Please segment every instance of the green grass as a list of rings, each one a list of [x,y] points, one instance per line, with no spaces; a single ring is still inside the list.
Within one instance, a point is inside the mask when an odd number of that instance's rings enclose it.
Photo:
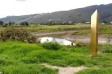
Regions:
[[[90,35],[91,30],[90,32],[91,28],[90,24],[77,24],[75,25],[50,25],[52,26],[46,25],[32,25],[34,26],[31,25],[27,27],[26,27],[21,26],[23,27],[20,26],[18,27],[14,26],[4,27],[0,27],[0,31],[1,31],[8,28],[12,28],[13,27],[13,28],[24,29],[28,30],[30,32],[42,33],[49,32],[53,32],[68,31],[77,31],[72,34],[73,35],[85,35],[83,36],[87,35],[85,36]],[[112,25],[108,25],[104,24],[106,25],[99,25],[99,34],[104,36],[108,37],[112,35],[112,30],[111,32]]]
[[[15,27],[11,26],[7,27],[0,27],[0,31],[1,30],[8,28],[13,28],[11,27],[21,29],[25,29],[31,32],[51,32],[64,31],[76,30],[80,30],[80,27],[82,29],[86,29],[90,27],[89,25],[83,25],[85,24],[81,25],[51,25],[53,26],[45,25],[38,25],[25,27],[21,26],[23,27],[19,26],[21,27]]]
[[[5,73],[3,74],[57,74],[57,70],[53,70],[49,69],[46,68],[41,66],[40,64],[45,63],[52,64],[50,65],[65,66],[82,66],[80,65],[86,66],[90,69],[83,72],[78,73],[81,74],[111,74],[112,66],[112,57],[111,59],[112,54],[111,54],[110,50],[112,50],[112,46],[111,45],[107,45],[99,46],[100,48],[100,52],[99,56],[95,57],[96,58],[91,58],[90,51],[89,47],[85,45],[86,46],[74,47],[69,47],[62,46],[57,50],[52,50],[47,48],[47,49],[42,46],[43,45],[37,44],[32,44],[26,43],[15,41],[10,41],[4,42],[0,41],[0,71],[3,72]],[[103,51],[107,50],[106,51],[106,52]]]
[[[25,57],[26,56],[31,55],[29,54],[33,54],[33,52],[39,51],[43,51],[43,48],[38,46],[35,44],[30,44],[14,41],[10,41],[6,42],[0,42],[0,72],[3,72],[5,74],[55,74],[58,72],[55,70],[53,70],[43,67],[37,63],[36,62],[34,63],[32,62],[28,64],[23,62],[23,60]]]
[[[16,65],[1,66],[0,68],[0,72],[2,72],[4,74],[57,74],[57,71],[56,70],[52,70],[41,66],[42,65],[32,64],[18,64]]]
[[[88,69],[78,73],[79,74],[111,74],[112,72],[112,67],[94,67],[90,69]]]

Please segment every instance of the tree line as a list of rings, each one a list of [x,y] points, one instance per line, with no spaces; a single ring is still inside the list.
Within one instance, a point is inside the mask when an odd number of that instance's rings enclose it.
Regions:
[[[29,26],[29,23],[25,21],[21,22],[17,24],[18,23],[13,22],[9,21],[11,22],[5,23],[5,22],[0,20],[0,26],[6,27],[9,26],[13,26],[17,25],[24,26]]]

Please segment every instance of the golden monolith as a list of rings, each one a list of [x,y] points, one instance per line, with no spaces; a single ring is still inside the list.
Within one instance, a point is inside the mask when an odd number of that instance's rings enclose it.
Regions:
[[[91,43],[92,57],[93,57],[97,56],[98,48],[97,49],[98,45],[98,21],[99,23],[98,11],[97,10],[92,14],[91,19]]]

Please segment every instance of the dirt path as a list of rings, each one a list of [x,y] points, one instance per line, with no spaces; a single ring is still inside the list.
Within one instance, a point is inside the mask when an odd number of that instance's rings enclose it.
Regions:
[[[54,66],[46,64],[41,64],[44,66],[48,68],[54,69],[58,69],[58,74],[75,74],[87,68],[83,66],[77,67],[64,67]]]

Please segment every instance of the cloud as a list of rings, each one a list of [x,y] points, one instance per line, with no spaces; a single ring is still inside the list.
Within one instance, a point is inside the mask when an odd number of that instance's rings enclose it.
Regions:
[[[57,11],[63,11],[73,9],[79,8],[87,6],[94,5],[99,4],[97,5],[101,4],[105,4],[110,3],[112,2],[112,0],[96,0],[98,1],[90,0],[1,0],[0,3],[0,18],[3,17],[8,16],[19,15],[23,15],[34,14],[45,13]]]

